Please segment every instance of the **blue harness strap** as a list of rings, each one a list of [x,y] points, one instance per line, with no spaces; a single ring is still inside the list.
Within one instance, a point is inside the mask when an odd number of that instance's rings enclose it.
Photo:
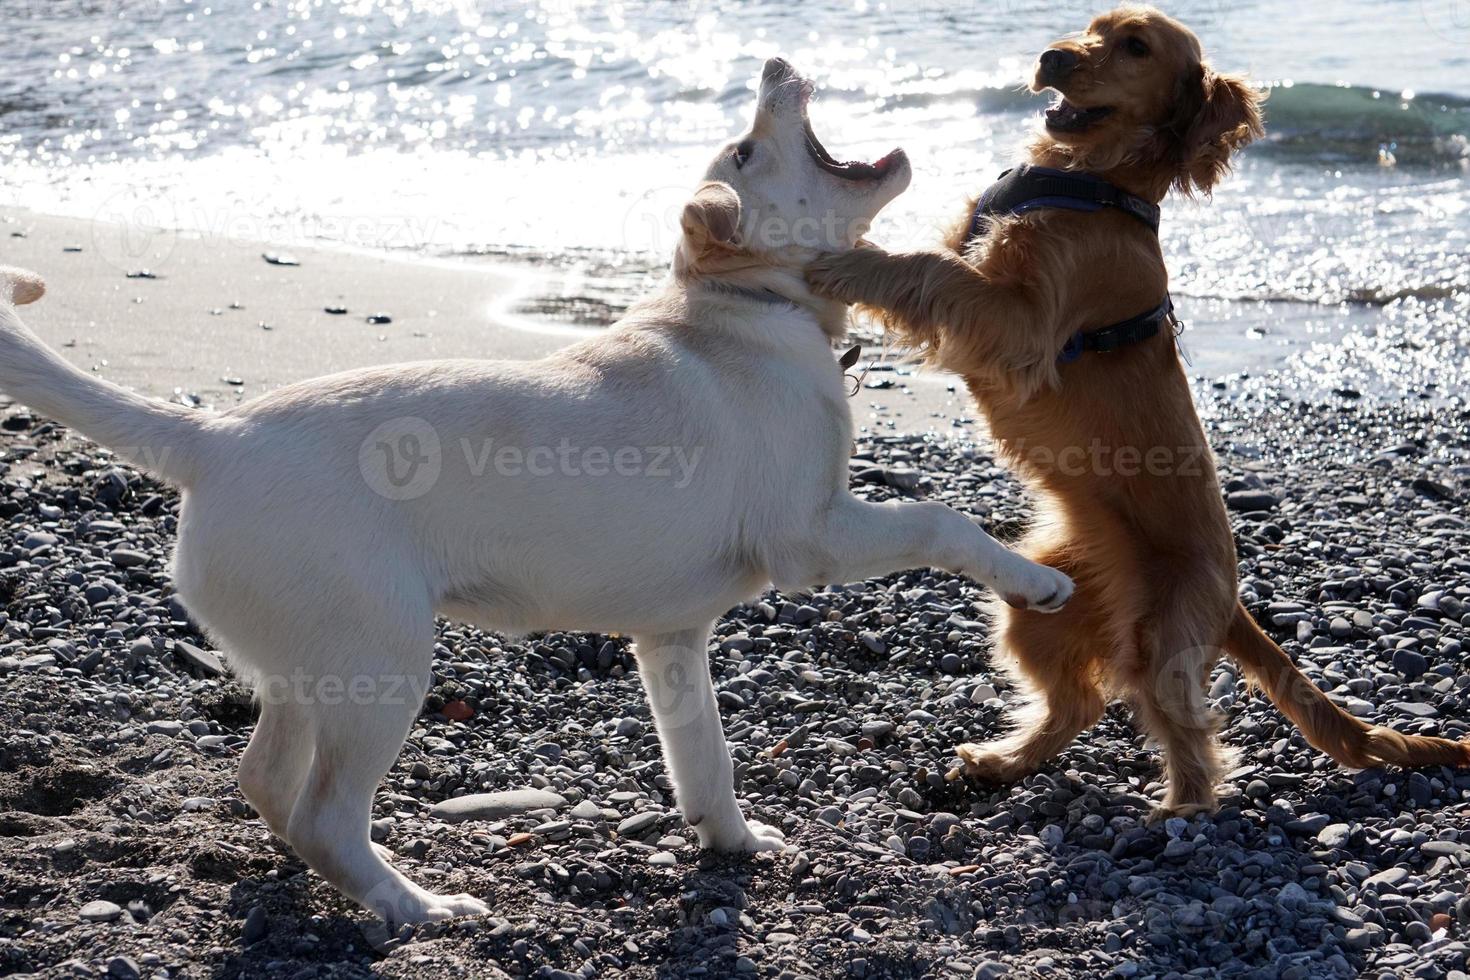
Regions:
[[[1096,212],[1109,207],[1119,210],[1144,224],[1157,235],[1160,221],[1159,207],[1092,174],[1022,165],[1006,171],[986,190],[977,203],[969,229],[971,239],[987,234],[991,219],[1022,214],[1035,209],[1056,208],[1084,212]],[[1093,330],[1080,330],[1070,338],[1058,356],[1058,363],[1070,363],[1088,351],[1104,353],[1142,342],[1158,334],[1165,323],[1173,319],[1173,304],[1167,293],[1162,302],[1152,309],[1126,320]]]

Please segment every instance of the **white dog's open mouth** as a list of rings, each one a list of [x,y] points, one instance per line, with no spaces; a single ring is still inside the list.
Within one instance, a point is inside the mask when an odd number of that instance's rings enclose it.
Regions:
[[[825,171],[845,180],[856,181],[880,181],[897,169],[906,156],[902,148],[896,148],[874,162],[852,161],[838,161],[829,152],[814,133],[803,102],[803,122],[806,148],[813,161]]]

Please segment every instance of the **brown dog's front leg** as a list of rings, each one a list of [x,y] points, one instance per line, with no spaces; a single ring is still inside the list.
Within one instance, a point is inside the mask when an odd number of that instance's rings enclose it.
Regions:
[[[934,274],[934,270],[924,267],[942,256],[925,253],[892,254],[875,247],[865,247],[821,257],[806,266],[807,281],[818,294],[847,303],[871,307],[891,325],[919,343],[933,342],[938,326],[931,303],[925,302],[922,283]]]
[[[1034,298],[1020,287],[994,283],[957,255],[933,252],[890,253],[870,247],[824,256],[807,265],[805,275],[814,292],[842,301],[870,307],[909,342],[930,347],[946,367],[964,374],[1001,372],[1018,376],[1030,390],[1049,380],[1058,347]]]

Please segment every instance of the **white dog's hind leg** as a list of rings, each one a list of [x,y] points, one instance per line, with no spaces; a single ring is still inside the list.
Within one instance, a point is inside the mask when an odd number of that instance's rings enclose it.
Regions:
[[[1032,561],[1003,546],[963,514],[937,502],[869,503],[842,493],[831,509],[808,550],[813,556],[823,556],[827,564],[803,570],[813,578],[801,585],[852,582],[906,568],[937,567],[962,574],[991,588],[1011,605],[1047,613],[1059,610],[1071,596],[1074,585],[1065,574]]]
[[[382,850],[370,841],[371,804],[375,789],[400,752],[428,679],[427,649],[415,657],[382,655],[360,648],[323,661],[348,665],[354,677],[342,678],[348,692],[359,678],[373,681],[372,697],[319,698],[313,709],[316,733],[314,758],[290,816],[287,836],[293,848],[314,870],[345,895],[395,925],[488,913],[488,905],[467,894],[439,895],[419,887],[384,860]],[[391,636],[397,631],[385,624],[378,637]]]
[[[785,841],[779,830],[754,821],[747,821],[740,810],[734,793],[733,762],[724,736],[710,674],[707,647],[709,629],[707,625],[696,629],[635,637],[635,653],[680,807],[702,846],[716,850],[754,852],[780,849]]]
[[[269,828],[278,838],[289,843],[287,836],[289,818],[312,761],[314,741],[309,712],[289,698],[266,688],[261,698],[259,720],[241,760],[239,775],[240,790]]]

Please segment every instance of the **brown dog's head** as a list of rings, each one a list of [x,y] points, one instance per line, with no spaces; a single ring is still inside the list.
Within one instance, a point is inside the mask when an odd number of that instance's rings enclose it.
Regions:
[[[1147,170],[1146,178],[1161,194],[1171,186],[1183,192],[1209,192],[1228,169],[1230,153],[1263,134],[1260,106],[1263,97],[1240,77],[1215,73],[1204,60],[1199,42],[1187,27],[1149,7],[1123,7],[1095,18],[1082,35],[1059,40],[1040,55],[1031,87],[1035,91],[1053,89],[1061,97],[1046,113],[1040,149],[1060,154],[1078,167],[1102,172],[1128,164]]]

